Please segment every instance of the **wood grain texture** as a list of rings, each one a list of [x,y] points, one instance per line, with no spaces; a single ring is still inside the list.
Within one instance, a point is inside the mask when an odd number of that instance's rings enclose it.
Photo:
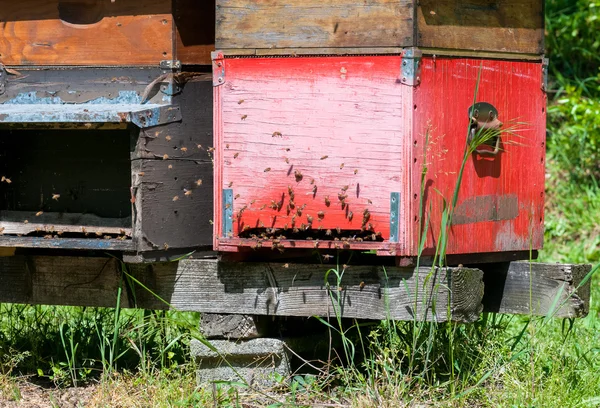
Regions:
[[[357,2],[349,0],[301,0],[291,3],[284,0],[275,0],[267,2],[259,2],[251,0],[217,0],[216,48],[261,48],[265,49],[278,48],[329,47],[333,48],[354,47],[399,47],[413,45],[413,2],[406,0],[377,0],[366,2]]]
[[[131,235],[131,217],[127,217],[118,219],[112,218],[104,218],[89,214],[67,213],[48,213],[12,211],[0,211],[0,226],[3,234],[25,234],[38,232],[49,233],[69,233],[69,232],[89,234],[102,234]]]
[[[17,3],[6,2],[2,3],[2,15],[0,25],[0,62],[7,65],[157,65],[161,60],[173,58],[173,20],[170,3],[159,0],[139,0],[126,2],[120,1],[115,2],[105,1],[91,3],[85,0],[62,1],[58,0],[26,0]]]
[[[583,278],[590,270],[590,265],[531,264],[519,262],[480,265],[484,269],[460,268],[432,271],[428,268],[386,268],[387,278],[382,267],[351,265],[344,273],[340,291],[331,273],[328,287],[325,282],[325,274],[332,265],[264,263],[226,263],[211,259],[190,259],[178,262],[127,266],[130,273],[175,309],[208,313],[283,316],[333,316],[338,303],[332,303],[331,296],[338,300],[344,317],[408,320],[425,317],[426,305],[431,319],[434,299],[438,322],[450,317],[457,321],[471,322],[476,320],[484,307],[487,312],[546,315],[558,294],[560,300],[555,317],[584,317],[589,307],[590,281],[579,287]],[[0,302],[110,307],[114,305],[122,268],[114,258],[104,258],[18,255],[0,258]],[[137,284],[123,289],[121,306],[164,310],[167,305]],[[533,308],[529,309],[530,281]]]
[[[400,223],[407,223],[406,213],[402,208],[409,186],[402,182],[407,167],[405,142],[410,139],[412,115],[412,88],[401,85],[398,80],[401,61],[399,56],[375,57],[326,57],[283,59],[225,59],[226,83],[216,88],[215,145],[218,152],[216,174],[221,189],[233,189],[234,233],[232,239],[249,228],[275,228],[283,230],[282,235],[291,234],[295,228],[324,233],[328,230],[359,231],[364,226],[385,240],[390,236],[390,199],[392,191],[400,193]],[[221,191],[216,191],[217,206],[215,219],[220,223],[223,206],[219,203]],[[405,238],[401,231],[398,245],[405,247]],[[217,224],[216,236],[223,237],[222,228]]]
[[[417,46],[437,48],[493,51],[538,54],[544,54],[544,21],[543,0],[474,0],[467,2],[459,0],[420,0],[417,12]]]
[[[488,265],[484,278],[485,286],[484,306],[485,311],[501,313],[526,315],[530,314],[544,316],[549,315],[560,318],[569,318],[584,317],[589,313],[590,287],[589,283],[581,285],[582,280],[591,271],[591,265],[549,264],[521,262],[513,262],[509,264]]]
[[[210,245],[212,241],[212,226],[210,222],[212,218],[212,163],[208,160],[150,160],[145,159],[132,161],[133,190],[135,195],[133,236],[139,252],[173,248],[193,248]]]
[[[482,272],[475,269],[457,269],[432,271],[428,268],[415,269],[387,268],[387,279],[382,267],[351,266],[345,272],[340,289],[330,273],[327,286],[324,278],[329,266],[319,265],[248,263],[223,263],[216,260],[195,259],[169,263],[129,266],[130,273],[176,310],[215,313],[290,316],[334,316],[337,310],[345,317],[407,320],[428,318],[443,321],[449,319],[466,322],[472,321],[480,315],[483,291]],[[4,272],[0,278],[0,301],[37,304],[62,304],[88,306],[114,306],[121,268],[112,258],[32,257],[15,256],[8,258],[0,258],[0,266]],[[167,305],[138,285],[123,291],[127,298],[122,300],[121,306],[155,309],[164,309]]]
[[[444,201],[451,202],[459,171],[464,155],[469,117],[468,111],[473,102],[478,73],[482,72],[476,101],[491,103],[499,112],[498,117],[506,129],[513,128],[513,134],[505,133],[501,136],[501,151],[497,156],[473,155],[468,157],[459,193],[454,224],[451,228],[447,249],[448,254],[506,253],[541,249],[543,242],[545,171],[546,97],[541,89],[542,79],[541,63],[451,58],[424,57],[421,66],[421,85],[415,89],[415,104],[412,184],[411,219],[420,220],[419,207],[422,169],[425,161],[427,169],[424,199],[427,215],[419,222],[412,222],[412,250],[416,255],[419,232],[428,216],[430,221],[427,233],[426,253],[433,253],[439,234]]]

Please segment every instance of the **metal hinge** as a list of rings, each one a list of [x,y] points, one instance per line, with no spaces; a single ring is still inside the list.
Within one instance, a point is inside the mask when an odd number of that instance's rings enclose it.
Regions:
[[[137,111],[131,112],[131,122],[141,128],[145,128],[162,125],[183,120],[182,119],[181,110],[179,106],[171,105],[165,105],[163,106],[153,107]]]
[[[413,86],[419,85],[420,81],[420,72],[422,52],[421,50],[415,47],[411,47],[403,49],[399,82],[406,85]]]
[[[221,51],[215,51],[211,53],[212,60],[213,76],[213,86],[219,86],[225,84],[225,65],[224,56]]]
[[[549,91],[548,90],[548,79],[549,59],[547,58],[543,58],[542,61],[542,80],[541,89],[545,92]]]

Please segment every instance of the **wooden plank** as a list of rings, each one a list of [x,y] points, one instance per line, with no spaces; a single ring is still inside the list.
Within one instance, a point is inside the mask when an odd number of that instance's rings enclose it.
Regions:
[[[115,1],[117,2],[80,0],[65,2],[57,0],[25,0],[19,3],[5,2],[2,6],[2,22],[0,30],[0,62],[9,65],[156,65],[162,60],[173,58],[173,19],[171,13],[171,3],[159,0]]]
[[[180,60],[183,65],[211,65],[211,53],[215,48],[215,5],[213,1],[181,0],[174,0],[174,5],[173,14],[176,33],[175,58]]]
[[[135,197],[134,235],[140,251],[152,251],[179,248],[194,248],[210,246],[212,242],[213,199],[212,195],[213,181],[212,151],[211,146],[213,141],[212,114],[212,79],[210,75],[198,73],[185,73],[187,79],[177,82],[183,89],[174,96],[174,104],[180,105],[182,121],[141,131],[132,158],[132,184]]]
[[[558,295],[560,307],[554,317],[584,317],[588,311],[590,296],[590,281],[578,287],[590,269],[590,265],[530,264],[522,262],[480,265],[481,269],[461,268],[431,272],[430,267],[421,269],[388,267],[374,266],[351,265],[345,270],[340,290],[330,273],[328,289],[325,283],[325,274],[333,265],[266,263],[228,263],[210,259],[189,259],[184,261],[128,266],[129,272],[154,293],[150,293],[137,284],[125,288],[121,304],[125,307],[163,309],[167,307],[155,294],[176,309],[208,313],[283,316],[332,316],[339,304],[344,317],[371,319],[392,318],[402,320],[425,317],[425,305],[430,319],[434,299],[438,320],[451,319],[470,322],[477,319],[481,311],[502,313],[543,315],[547,314]],[[40,304],[59,304],[109,307],[114,305],[122,267],[114,258],[35,256],[17,256],[0,258],[0,302]]]
[[[463,268],[431,272],[430,268],[421,268],[418,272],[411,268],[387,268],[371,266],[351,266],[346,269],[340,288],[329,275],[330,288],[325,285],[325,275],[330,265],[273,264],[261,263],[223,263],[216,260],[192,259],[178,262],[129,266],[130,272],[154,293],[150,293],[138,285],[126,288],[127,298],[122,300],[121,306],[163,309],[167,306],[156,298],[155,294],[178,310],[220,313],[290,316],[334,316],[337,309],[344,317],[409,320],[426,318],[441,321],[451,318],[456,321],[473,321],[479,317],[483,292],[482,273],[476,269]],[[87,306],[113,306],[119,279],[120,266],[111,258],[84,258],[78,257],[16,256],[8,258],[0,258],[0,283],[0,301],[37,304],[65,304]]]
[[[48,213],[12,211],[0,211],[0,225],[1,233],[6,234],[26,234],[34,232],[49,233],[63,233],[104,234],[131,235],[131,217],[119,218],[121,219],[99,217],[92,214],[64,213]]]
[[[218,0],[216,16],[216,48],[262,48],[266,49],[279,48],[329,47],[333,48],[354,47],[399,47],[413,45],[413,2],[408,0],[375,0],[367,2],[358,2],[351,0],[301,0],[291,3],[286,0],[274,0],[267,2],[259,2],[252,0]]]
[[[325,283],[325,275],[331,266],[323,265],[247,263],[220,263],[216,261],[186,260],[178,264],[150,264],[141,275],[136,272],[138,279],[157,288],[157,293],[174,307],[183,310],[200,310],[204,312],[288,316],[334,316],[337,311],[345,317],[372,319],[384,319],[388,317],[399,320],[433,319],[433,309],[437,320],[473,321],[480,313],[483,290],[481,272],[473,269],[453,269],[449,275],[444,271],[435,271],[432,275],[430,268],[421,268],[418,272],[411,268],[386,268],[371,266],[351,266],[346,269],[340,287],[329,274],[329,289]],[[158,307],[160,303],[153,297],[138,291],[138,297]],[[176,280],[177,286],[169,285]]]
[[[519,53],[544,54],[544,21],[543,0],[474,0],[467,2],[459,0],[420,0],[417,12],[417,45],[423,47],[509,52]]]
[[[580,287],[581,281],[591,271],[591,265],[550,264],[522,262],[510,262],[512,263],[479,266],[484,270],[485,294],[483,299],[484,311],[509,314],[538,315],[544,316],[553,312],[553,317],[566,318],[585,317],[589,311],[590,293],[590,282]]]
[[[132,161],[133,181],[133,190],[135,198],[134,215],[134,239],[140,251],[166,250],[170,248],[194,248],[211,245],[212,239],[212,163],[208,160],[153,160],[143,159]]]
[[[86,238],[64,238],[56,234],[51,237],[39,237],[0,236],[0,247],[32,248],[49,249],[86,250],[109,251],[132,251],[135,247],[132,240],[126,239]]]

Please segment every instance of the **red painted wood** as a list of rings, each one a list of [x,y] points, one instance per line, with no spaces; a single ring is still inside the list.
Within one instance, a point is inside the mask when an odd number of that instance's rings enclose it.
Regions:
[[[447,252],[457,254],[530,250],[542,248],[543,234],[546,102],[545,93],[541,90],[542,76],[541,64],[532,62],[487,61],[463,59],[423,58],[421,74],[423,84],[415,89],[415,123],[414,168],[412,180],[413,192],[412,214],[414,236],[418,233],[418,223],[413,222],[418,215],[418,199],[413,195],[419,193],[420,176],[423,160],[424,135],[429,128],[430,140],[427,150],[426,208],[430,208],[431,223],[428,233],[427,249],[433,250],[439,232],[443,197],[450,203],[466,143],[466,129],[468,125],[468,108],[472,105],[479,69],[481,74],[477,101],[489,102],[498,109],[500,119],[506,128],[512,125],[518,128],[515,135],[502,135],[502,152],[496,157],[472,155],[466,165],[455,215],[460,212],[475,220],[488,210],[482,200],[475,202],[474,197],[493,197],[498,203],[498,212],[508,212],[508,202],[518,208],[518,214],[500,214],[499,218],[510,218],[505,220],[472,222],[452,226]],[[416,241],[413,241],[412,253],[417,252]],[[480,205],[469,205],[468,199]]]
[[[225,82],[215,89],[215,249],[230,251],[242,246],[256,246],[256,240],[239,238],[247,235],[247,228],[278,229],[277,235],[286,235],[276,244],[284,247],[313,248],[314,242],[294,239],[294,227],[307,230],[306,235],[340,228],[341,235],[353,236],[361,229],[364,211],[368,210],[370,217],[366,227],[381,235],[383,242],[352,241],[349,245],[357,249],[378,249],[380,254],[414,256],[417,252],[420,222],[418,206],[425,134],[429,128],[430,142],[427,149],[427,175],[426,206],[432,206],[428,248],[433,248],[443,196],[450,200],[465,145],[468,109],[472,102],[479,60],[424,58],[420,85],[415,88],[403,85],[398,80],[401,56],[353,56],[346,57],[256,58],[224,59]],[[490,102],[499,109],[500,120],[506,123],[515,120],[528,123],[514,140],[503,143],[504,151],[494,159],[469,158],[460,195],[462,224],[453,226],[449,254],[528,250],[540,248],[542,243],[544,171],[545,98],[541,89],[541,67],[539,63],[524,62],[484,61],[478,101]],[[227,238],[222,232],[222,189],[232,188],[235,197],[233,234]],[[393,191],[401,194],[399,243],[390,243],[390,195]],[[498,210],[505,221],[485,221],[486,217],[497,218]],[[290,208],[290,190],[294,197],[294,208]],[[338,194],[346,195],[343,209]],[[513,212],[505,211],[506,203],[512,204]],[[263,239],[262,246],[272,245]],[[463,203],[470,198],[474,204]]]

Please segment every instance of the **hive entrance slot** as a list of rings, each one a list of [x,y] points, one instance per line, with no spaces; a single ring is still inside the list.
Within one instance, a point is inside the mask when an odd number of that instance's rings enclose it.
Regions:
[[[253,228],[247,229],[239,234],[239,238],[247,238],[259,240],[296,240],[309,241],[313,240],[324,241],[357,242],[379,242],[383,241],[381,234],[370,230],[345,230],[327,229],[315,227],[308,228],[300,226],[296,228]]]
[[[131,177],[129,154],[130,146],[130,132],[126,129],[114,130],[34,129],[1,129],[0,136],[0,226],[4,235],[57,237],[117,238],[126,239],[131,236],[131,197],[130,193]]]

